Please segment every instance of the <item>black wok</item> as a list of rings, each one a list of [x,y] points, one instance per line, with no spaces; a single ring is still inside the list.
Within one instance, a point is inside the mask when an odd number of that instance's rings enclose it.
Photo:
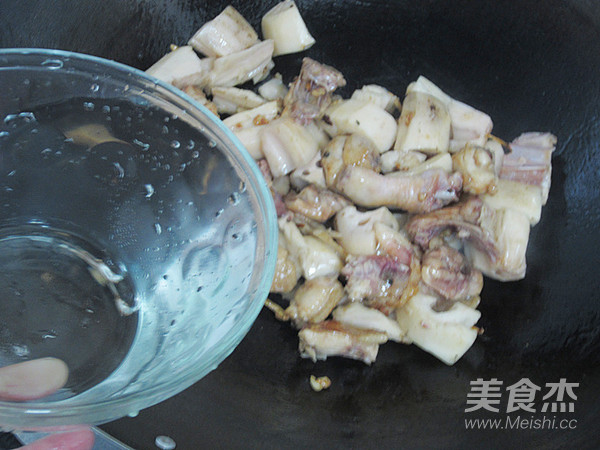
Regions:
[[[422,73],[450,94],[492,115],[495,135],[511,140],[524,130],[553,131],[559,138],[553,161],[552,189],[540,223],[532,231],[528,251],[527,277],[520,282],[502,283],[486,280],[481,307],[484,334],[458,364],[450,368],[416,348],[392,344],[384,345],[374,366],[334,358],[317,364],[298,358],[295,332],[264,310],[241,345],[217,370],[183,393],[134,417],[103,425],[104,429],[135,448],[153,448],[155,435],[167,434],[177,441],[179,448],[481,448],[597,448],[600,444],[600,278],[597,271],[600,266],[600,5],[591,0],[389,1],[377,0],[297,1],[317,44],[305,53],[277,58],[277,67],[287,82],[297,72],[304,54],[342,70],[348,82],[344,94],[363,84],[378,83],[402,96],[406,85]],[[57,48],[94,54],[145,69],[163,55],[171,43],[183,44],[202,23],[219,13],[227,3],[186,0],[126,1],[5,1],[0,2],[0,46]],[[465,411],[471,380],[502,380],[502,401],[499,412]],[[533,421],[545,418],[567,429],[548,429],[549,424],[517,430],[466,430],[466,418],[513,419],[518,416]],[[536,412],[506,412],[507,387],[525,378],[541,387],[535,402]],[[542,396],[561,378],[576,384],[573,412],[541,412]],[[259,29],[260,19],[276,0],[231,3]],[[308,385],[309,375],[328,375],[333,383],[329,390],[315,394]]]

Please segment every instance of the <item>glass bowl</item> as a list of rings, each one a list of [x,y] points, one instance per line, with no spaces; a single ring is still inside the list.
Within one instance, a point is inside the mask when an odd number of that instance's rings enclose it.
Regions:
[[[229,130],[210,112],[180,91],[133,68],[96,57],[61,51],[37,49],[0,49],[0,278],[0,367],[46,356],[61,358],[69,367],[69,379],[62,389],[43,399],[24,402],[0,402],[0,426],[6,429],[35,429],[83,423],[99,424],[132,414],[178,393],[210,372],[233,351],[255,320],[269,291],[277,254],[277,222],[271,196],[256,164]]]

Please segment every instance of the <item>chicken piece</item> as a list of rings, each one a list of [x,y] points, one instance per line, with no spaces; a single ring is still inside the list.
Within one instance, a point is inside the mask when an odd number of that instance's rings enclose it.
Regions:
[[[288,213],[288,211],[286,206],[282,195],[274,189],[273,184],[274,179],[267,161],[265,158],[257,160],[257,164],[271,192],[275,206],[277,215],[279,218]]]
[[[473,194],[495,193],[497,181],[497,177],[494,170],[494,158],[491,152],[485,148],[468,145],[452,156],[453,169],[461,173],[463,178],[463,191]]]
[[[214,59],[210,58],[200,59],[191,46],[181,46],[168,53],[146,70],[146,73],[168,83],[180,88],[190,85],[194,85],[200,88],[208,84],[210,76],[210,72],[214,63]]]
[[[379,310],[387,315],[407,301],[417,288],[419,280],[419,258],[414,252],[412,245],[398,231],[378,222],[374,227],[378,246],[378,255],[358,256],[351,255],[346,258],[346,264],[343,268],[341,273],[347,278],[346,291],[351,300],[361,300],[368,305]]]
[[[436,312],[434,308],[438,300],[436,296],[429,296],[420,292],[415,295],[401,308],[396,311],[397,319],[401,329],[406,331],[407,338],[413,341],[415,345],[436,357],[448,365],[452,365],[461,358],[472,345],[477,337],[479,330],[474,326],[481,316],[480,312],[467,306],[460,302],[456,302],[446,311]]]
[[[477,146],[484,146],[488,137],[492,130],[493,124],[491,118],[486,114],[466,104],[452,98],[445,93],[431,81],[420,75],[417,81],[410,84],[407,89],[407,93],[414,92],[423,92],[431,95],[443,102],[447,109],[451,124],[451,138],[449,144],[449,152],[455,152],[460,150],[467,144],[471,144]]]
[[[375,207],[384,206],[401,209],[411,213],[421,213],[435,210],[458,200],[458,195],[462,185],[462,178],[460,174],[456,173],[449,174],[440,169],[429,170],[417,175],[408,175],[397,173],[382,175],[372,170],[359,167],[346,167],[338,177],[336,184],[336,190],[351,199],[355,204],[366,207]]]
[[[271,287],[270,292],[277,293],[287,293],[292,291],[296,285],[301,275],[301,268],[298,261],[291,255],[285,245],[285,239],[280,232],[277,259],[274,277]]]
[[[433,291],[446,299],[455,301],[460,300],[468,300],[479,295],[483,287],[483,277],[480,271],[472,268],[462,253],[446,245],[441,246],[427,251],[423,256],[421,264],[421,278],[424,284]]]
[[[335,217],[335,225],[336,229],[339,233],[339,241],[344,248],[349,254],[358,255],[375,255],[378,243],[377,242],[374,227],[376,223],[383,223],[395,230],[399,229],[398,222],[389,210],[384,207],[369,211],[361,212],[354,206],[348,206],[337,213]]]
[[[447,152],[449,146],[451,125],[451,121],[446,106],[437,98],[426,93],[416,91],[407,93],[403,103],[401,116],[398,120],[397,135],[395,140],[394,149],[402,151],[419,151],[430,155]]]
[[[391,149],[394,143],[396,137],[398,126],[393,116],[384,109],[371,102],[358,100],[349,99],[336,101],[329,106],[325,112],[324,120],[330,123],[331,127],[328,132],[336,134],[358,134],[371,140],[379,152],[384,152]]]
[[[490,236],[478,225],[483,209],[483,201],[478,197],[470,197],[457,204],[424,214],[413,216],[405,226],[411,240],[425,250],[430,249],[430,242],[439,235],[447,231],[464,240],[469,240],[484,251],[488,251],[496,257],[497,255],[494,243]]]
[[[285,204],[289,210],[300,213],[316,221],[323,223],[328,220],[340,210],[350,205],[349,201],[343,197],[326,189],[319,189],[313,185],[309,185],[299,193],[292,192],[285,197]]]
[[[381,170],[384,174],[397,171],[405,171],[413,168],[424,162],[427,158],[426,154],[415,151],[407,151],[391,150],[381,154]]]
[[[430,247],[430,243],[434,238],[442,233],[452,233],[465,244],[465,254],[476,268],[488,276],[503,281],[516,280],[524,277],[526,266],[525,256],[529,233],[529,219],[523,214],[515,210],[507,209],[494,210],[477,197],[471,197],[460,204],[411,218],[407,224],[406,228],[412,240],[425,250]]]
[[[279,3],[269,10],[262,18],[261,23],[262,33],[265,39],[273,39],[275,44],[274,56],[295,53],[302,51],[311,47],[316,41],[310,34],[306,26],[294,1],[290,0],[286,0]]]
[[[387,316],[376,309],[367,307],[359,302],[350,302],[335,308],[332,313],[333,319],[340,323],[362,329],[370,329],[386,333],[389,339],[396,342],[411,343],[406,337],[405,333],[400,327],[397,321]]]
[[[348,135],[338,136],[331,140],[328,144],[322,151],[321,166],[322,166],[326,185],[333,190],[337,190],[337,183],[339,176],[347,166],[357,166],[378,171],[380,166],[379,153],[375,146],[369,139],[356,134]]]
[[[233,86],[241,84],[247,81],[252,80],[256,83],[262,80],[273,66],[272,61],[273,45],[273,41],[269,40],[265,40],[254,45],[244,50],[224,56],[215,59],[210,75],[209,84],[210,87],[221,86]]]
[[[416,175],[421,174],[429,170],[440,169],[449,174],[453,173],[453,169],[452,156],[448,153],[441,153],[430,158],[411,168],[404,173],[406,175]]]
[[[521,135],[509,144],[510,152],[504,156],[503,164],[500,174],[500,178],[539,186],[542,190],[542,204],[546,203],[550,187],[551,179],[551,162],[552,154],[555,149],[557,140],[556,136],[549,133],[529,132]]]
[[[315,236],[303,236],[294,222],[287,216],[283,216],[278,221],[280,231],[283,233],[287,247],[291,254],[299,259],[302,270],[302,275],[308,280],[323,276],[337,277],[342,267],[342,262],[335,248]]]
[[[367,304],[380,310],[386,314],[391,312],[407,286],[410,274],[410,267],[388,256],[380,255],[358,256],[349,255],[341,272],[347,279],[346,290],[350,299],[354,301],[363,301]]]
[[[331,102],[331,94],[339,87],[345,86],[346,82],[342,74],[332,67],[317,62],[317,61],[304,57],[299,75],[292,84],[284,100],[285,111],[289,113],[293,119],[302,125],[306,125],[312,121],[321,117]]]
[[[199,52],[211,57],[220,57],[238,52],[250,47],[258,42],[258,36],[256,32],[240,13],[229,4],[220,14],[210,21],[205,23],[189,40],[187,43]]]
[[[379,345],[388,341],[386,333],[373,330],[368,330],[345,325],[333,320],[328,320],[305,327],[299,332],[299,349],[302,357],[311,359],[315,362],[319,360],[325,360],[329,356],[341,356],[362,361],[369,365],[375,361],[378,351]]]
[[[297,328],[301,328],[310,323],[316,323],[321,322],[327,318],[343,297],[344,291],[342,284],[337,279],[337,277],[318,277],[306,281],[297,289],[289,306],[286,310],[286,315],[293,321]]]

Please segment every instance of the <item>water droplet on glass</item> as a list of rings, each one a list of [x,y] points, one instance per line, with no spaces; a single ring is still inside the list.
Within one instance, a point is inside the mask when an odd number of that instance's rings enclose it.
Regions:
[[[170,144],[172,148],[176,149],[180,148],[180,144],[181,145],[179,141],[175,140],[171,141],[171,144]]]
[[[111,107],[108,105],[104,105],[102,108],[102,112],[106,114],[109,114],[111,111]]]
[[[139,412],[140,411],[134,411],[136,412],[132,412],[128,414],[128,418],[129,417],[133,418],[138,416]]]
[[[64,64],[61,60],[55,59],[47,59],[41,63],[41,65],[48,68],[49,69],[54,70],[62,68]]]
[[[193,140],[189,140],[186,147],[188,150],[192,150],[195,146],[195,142]]]
[[[90,86],[90,90],[93,92],[98,92],[99,88],[99,85],[95,83]]]
[[[217,144],[216,141],[212,140],[210,141],[209,141],[208,145],[210,145],[208,146],[212,148],[216,147]]]
[[[176,442],[171,438],[170,437],[161,435],[156,437],[155,442],[156,447],[160,449],[161,450],[172,450],[176,448]]]
[[[152,197],[152,196],[154,193],[154,187],[150,184],[145,184],[144,186],[146,190],[146,194],[145,197],[148,198]]]
[[[196,292],[200,292],[201,291],[203,287],[202,286],[198,286],[198,288],[197,288]]]
[[[162,134],[167,134],[169,133],[169,129],[168,126],[164,125],[162,128]]]
[[[117,172],[117,177],[120,179],[124,178],[125,172],[125,171],[122,166],[118,162],[114,162],[113,165],[116,168]]]
[[[58,337],[56,332],[53,330],[43,330],[42,333],[42,339],[55,339]]]
[[[9,132],[7,131],[0,131],[0,138],[7,137],[9,136]]]
[[[237,205],[239,203],[240,199],[240,195],[236,192],[234,192],[227,199],[229,203],[233,205]]]
[[[14,176],[16,172],[16,170],[13,170],[6,175],[8,176]]]
[[[132,142],[142,148],[143,151],[147,151],[149,149],[150,145],[150,144],[143,142],[137,139],[133,139],[133,141]]]
[[[162,232],[162,228],[160,224],[159,223],[155,223],[154,225],[155,231],[159,236]]]
[[[239,187],[239,191],[240,193],[244,193],[246,190],[246,185],[244,181],[240,181]]]
[[[216,212],[215,217],[219,217],[224,211],[224,209],[220,209]]]
[[[86,111],[93,111],[95,108],[95,104],[92,102],[84,102],[83,105],[83,109]]]

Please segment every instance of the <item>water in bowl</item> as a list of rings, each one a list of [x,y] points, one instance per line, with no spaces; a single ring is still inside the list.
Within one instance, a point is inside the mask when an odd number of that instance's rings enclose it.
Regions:
[[[107,387],[109,393],[126,388],[131,382],[148,376],[149,369],[158,364],[155,357],[167,347],[175,354],[186,339],[205,340],[216,319],[226,320],[227,302],[216,306],[208,300],[218,292],[230,297],[242,296],[249,281],[254,258],[256,224],[252,223],[250,201],[232,166],[209,138],[204,138],[177,117],[140,103],[79,98],[62,103],[35,107],[7,114],[0,129],[0,366],[43,356],[63,358],[70,369],[69,382],[51,401]],[[237,282],[223,286],[233,264],[238,265]],[[186,362],[176,356],[167,369],[175,371]]]

